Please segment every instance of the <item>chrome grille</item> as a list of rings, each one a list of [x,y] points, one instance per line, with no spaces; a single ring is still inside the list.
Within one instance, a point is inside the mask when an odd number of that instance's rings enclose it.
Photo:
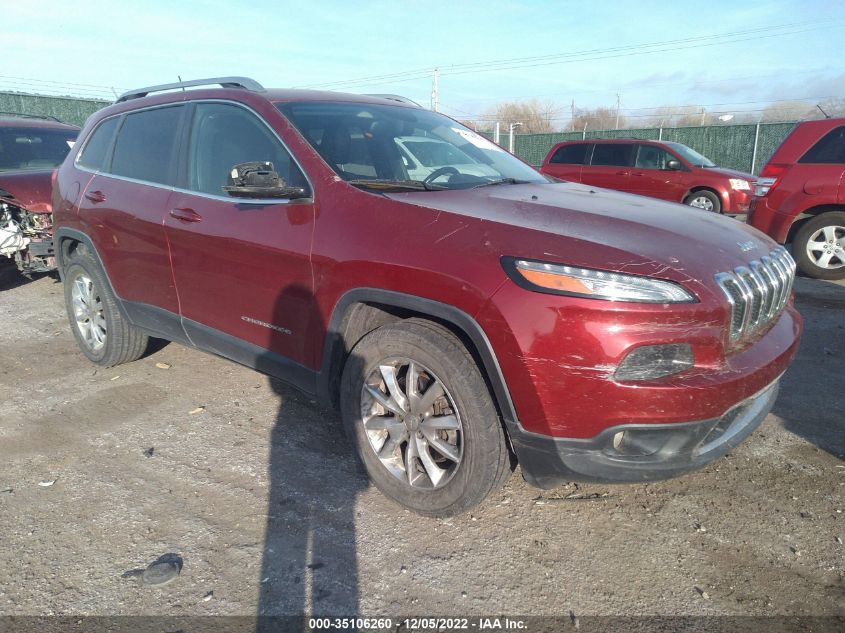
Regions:
[[[729,340],[733,342],[756,331],[775,319],[784,307],[790,296],[796,268],[795,263],[784,247],[778,247],[769,254],[731,271],[715,274],[715,280],[724,293],[731,307],[731,317],[729,329]]]

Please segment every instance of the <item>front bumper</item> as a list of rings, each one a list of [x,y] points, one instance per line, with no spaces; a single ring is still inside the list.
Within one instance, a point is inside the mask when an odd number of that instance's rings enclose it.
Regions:
[[[723,456],[750,435],[761,423],[771,409],[778,394],[779,379],[762,390],[732,407],[718,418],[689,422],[665,424],[624,424],[609,428],[590,439],[559,438],[524,431],[511,434],[511,440],[527,482],[541,488],[551,488],[568,481],[640,482],[666,479],[701,467]]]

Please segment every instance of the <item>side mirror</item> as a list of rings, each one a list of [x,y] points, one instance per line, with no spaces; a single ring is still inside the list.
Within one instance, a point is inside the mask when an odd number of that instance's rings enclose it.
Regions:
[[[666,162],[666,169],[669,170],[681,170],[682,167],[680,161],[679,161],[675,159],[672,159]]]
[[[308,193],[304,188],[288,186],[275,170],[272,162],[266,161],[258,161],[239,164],[232,167],[230,171],[227,185],[223,186],[223,190],[232,197],[249,198],[263,198],[294,199],[308,197]]]

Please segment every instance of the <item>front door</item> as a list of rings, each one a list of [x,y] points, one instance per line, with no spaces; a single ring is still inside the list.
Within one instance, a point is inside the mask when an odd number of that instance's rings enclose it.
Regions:
[[[229,196],[224,189],[233,166],[254,161],[270,161],[287,184],[311,189],[304,176],[275,132],[251,110],[233,103],[216,101],[195,103],[187,146],[187,168],[180,188],[171,199],[165,222],[185,330],[196,345],[278,375],[277,366],[313,366],[308,329],[314,319],[310,255],[314,213],[313,200],[252,199]],[[299,384],[297,376],[284,376]]]

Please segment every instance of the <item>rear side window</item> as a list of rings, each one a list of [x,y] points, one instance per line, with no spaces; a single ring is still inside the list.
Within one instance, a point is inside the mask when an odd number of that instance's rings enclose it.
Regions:
[[[595,166],[597,165],[614,166],[631,166],[633,162],[633,156],[636,146],[632,144],[596,144],[593,152],[591,164]]]
[[[589,144],[581,144],[564,145],[557,149],[550,160],[550,164],[574,164],[579,165],[584,164]]]
[[[221,196],[227,195],[222,186],[227,184],[230,172],[235,165],[258,161],[270,161],[281,178],[290,186],[308,188],[306,180],[286,149],[264,122],[252,113],[239,106],[220,103],[198,103],[193,118],[188,176],[188,188],[192,191]]]
[[[99,125],[92,133],[83,150],[81,155],[78,160],[79,164],[86,167],[97,170],[103,169],[107,153],[110,147],[119,119],[117,116],[106,120]]]
[[[154,183],[170,185],[175,184],[174,155],[179,119],[184,107],[176,106],[143,111],[126,115],[124,122],[119,131],[115,144],[110,172],[117,175]]]
[[[798,163],[812,163],[845,164],[845,126],[841,126],[831,131],[819,140],[803,157],[799,159]]]

